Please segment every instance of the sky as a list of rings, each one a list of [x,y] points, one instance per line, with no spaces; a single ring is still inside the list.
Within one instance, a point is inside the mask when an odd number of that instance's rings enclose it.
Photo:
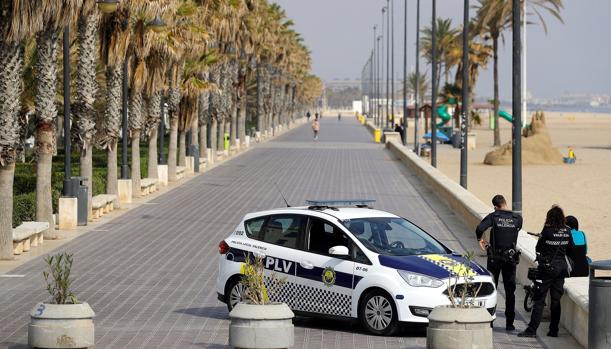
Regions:
[[[611,94],[611,0],[564,0],[563,24],[550,15],[545,15],[548,30],[547,35],[541,25],[529,25],[527,31],[527,74],[528,90],[535,98],[546,98],[557,97],[565,93]],[[371,52],[373,45],[373,26],[382,22],[381,8],[386,4],[386,0],[273,0],[285,9],[288,17],[295,21],[295,29],[302,34],[313,58],[313,72],[325,81],[360,78],[361,71]],[[501,99],[511,99],[511,32],[506,32],[499,56],[500,91]],[[403,73],[403,24],[405,0],[394,0],[395,28],[395,74],[399,79]],[[406,0],[408,4],[407,63],[408,72],[414,70],[416,30],[416,0]],[[462,23],[463,0],[437,0],[437,17],[450,18],[456,26]],[[486,70],[481,72],[476,91],[479,97],[491,97],[493,87],[492,62]],[[421,0],[421,27],[431,24],[431,0]],[[421,59],[421,69],[429,69]]]

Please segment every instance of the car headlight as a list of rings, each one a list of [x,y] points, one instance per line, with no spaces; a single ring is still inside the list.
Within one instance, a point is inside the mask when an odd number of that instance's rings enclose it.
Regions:
[[[397,270],[399,274],[410,286],[415,287],[424,287],[435,288],[443,286],[445,284],[441,280],[428,276],[416,273],[414,273],[402,270]]]

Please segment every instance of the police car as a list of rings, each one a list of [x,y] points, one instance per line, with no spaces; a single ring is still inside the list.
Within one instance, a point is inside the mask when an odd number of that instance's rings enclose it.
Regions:
[[[485,268],[473,262],[465,268],[465,260],[411,222],[390,213],[369,208],[370,201],[309,201],[306,207],[291,207],[247,214],[230,236],[220,242],[217,287],[218,298],[231,310],[236,304],[244,300],[244,286],[240,283],[245,257],[262,256],[268,282],[282,278],[283,282],[269,296],[271,301],[284,302],[298,315],[330,317],[340,319],[358,319],[369,332],[379,335],[389,335],[402,323],[428,323],[429,312],[438,305],[450,304],[448,283],[457,282],[450,275],[469,275],[473,286],[480,288],[475,298],[468,298],[469,303],[486,308],[494,317],[497,298],[493,278]],[[465,285],[454,287],[456,294]],[[463,283],[465,278],[459,278],[459,283]]]

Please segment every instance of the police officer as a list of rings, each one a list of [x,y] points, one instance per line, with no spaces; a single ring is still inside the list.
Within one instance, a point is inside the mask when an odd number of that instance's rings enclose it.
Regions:
[[[506,299],[505,313],[506,319],[506,331],[512,331],[516,329],[513,324],[515,316],[515,297],[514,293],[516,288],[516,266],[519,260],[519,254],[516,249],[517,240],[519,231],[522,227],[522,216],[507,209],[507,204],[505,198],[501,195],[495,195],[492,200],[495,211],[484,218],[476,228],[476,235],[480,245],[481,249],[487,251],[488,257],[487,268],[492,274],[497,286],[499,277],[502,273]],[[490,237],[490,243],[482,238],[483,234],[488,228],[491,228]]]
[[[547,335],[551,337],[557,337],[561,312],[561,300],[564,290],[564,278],[570,274],[568,261],[566,256],[574,253],[575,247],[570,228],[566,226],[565,216],[562,209],[554,205],[547,213],[545,223],[536,247],[539,276],[535,282],[535,292],[533,298],[534,303],[530,322],[526,330],[518,334],[519,337],[536,337],[536,332],[541,320],[546,296],[549,290],[551,300],[550,305],[551,319]]]

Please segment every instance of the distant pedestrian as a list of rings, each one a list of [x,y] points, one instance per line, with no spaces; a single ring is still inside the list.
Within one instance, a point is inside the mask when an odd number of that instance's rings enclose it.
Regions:
[[[317,140],[318,138],[318,134],[320,130],[320,123],[317,117],[313,122],[312,124],[312,128],[314,135],[314,140]]]
[[[341,113],[338,113],[338,121],[341,121]]]
[[[306,116],[308,123],[309,121],[309,120],[311,116],[311,115],[310,111],[307,111]]]

